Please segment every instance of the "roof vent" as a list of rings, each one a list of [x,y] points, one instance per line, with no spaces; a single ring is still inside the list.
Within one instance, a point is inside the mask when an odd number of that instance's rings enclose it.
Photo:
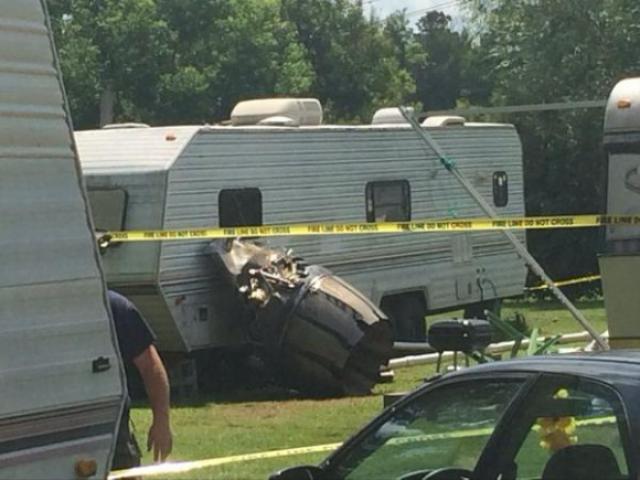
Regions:
[[[317,99],[307,98],[298,99],[296,98],[278,98],[274,99],[250,100],[241,102],[236,105],[231,114],[231,123],[233,126],[254,125],[273,125],[274,118],[277,125],[283,125],[282,120],[287,117],[286,126],[312,126],[321,125],[323,113],[320,103]]]
[[[128,122],[128,123],[107,124],[101,127],[103,129],[111,130],[112,129],[127,129],[146,128],[150,128],[150,125],[143,123]]]
[[[465,117],[457,116],[432,116],[434,117],[429,117],[424,120],[421,125],[427,127],[436,127],[459,126],[464,126],[466,121]]]
[[[408,123],[402,114],[399,108],[394,107],[392,108],[385,108],[377,110],[373,116],[371,124],[373,125],[390,124],[406,124]],[[414,107],[408,107],[407,109],[410,114],[414,114]]]
[[[271,116],[273,117],[268,117],[261,120],[256,125],[265,126],[275,126],[290,127],[294,127],[299,126],[295,119],[287,116]]]

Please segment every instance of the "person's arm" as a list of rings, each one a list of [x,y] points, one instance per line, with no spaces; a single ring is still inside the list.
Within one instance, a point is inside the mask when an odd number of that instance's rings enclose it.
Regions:
[[[166,371],[155,347],[151,345],[137,356],[133,358],[133,362],[140,374],[151,406],[153,417],[152,423],[148,433],[147,447],[148,451],[153,450],[154,461],[164,461],[172,451],[172,434],[170,426],[170,394],[168,377]]]

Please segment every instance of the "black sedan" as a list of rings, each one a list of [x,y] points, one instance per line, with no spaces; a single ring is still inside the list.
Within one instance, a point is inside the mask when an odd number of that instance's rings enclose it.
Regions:
[[[486,364],[449,374],[426,384],[387,409],[318,466],[295,467],[273,474],[270,480],[329,480],[338,479],[361,480],[389,479],[400,480],[603,480],[640,479],[640,352],[620,351],[585,355],[533,357],[524,359]]]

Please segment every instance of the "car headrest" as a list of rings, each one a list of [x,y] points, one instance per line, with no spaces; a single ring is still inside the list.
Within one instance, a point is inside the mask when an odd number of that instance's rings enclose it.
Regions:
[[[592,444],[569,446],[556,451],[547,462],[543,471],[542,480],[619,480],[621,476],[620,468],[612,451],[607,446]]]

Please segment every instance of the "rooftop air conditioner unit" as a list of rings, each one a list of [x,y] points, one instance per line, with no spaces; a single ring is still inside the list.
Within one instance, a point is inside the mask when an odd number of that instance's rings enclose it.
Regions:
[[[274,124],[282,125],[283,122],[270,122],[269,119],[278,118],[280,119],[285,118],[289,119],[284,123],[289,125],[310,126],[321,125],[323,114],[321,104],[317,99],[309,98],[278,98],[276,99],[266,99],[242,101],[236,105],[231,114],[231,125],[236,126]]]

